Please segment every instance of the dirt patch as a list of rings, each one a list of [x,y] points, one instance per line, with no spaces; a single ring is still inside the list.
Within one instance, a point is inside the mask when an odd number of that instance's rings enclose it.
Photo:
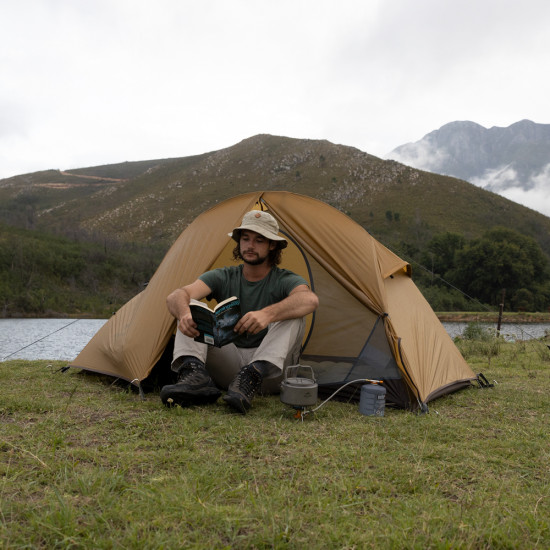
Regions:
[[[75,177],[90,180],[100,181],[115,182],[123,182],[128,180],[123,179],[106,177],[100,176],[95,176],[79,174],[74,173],[65,171],[60,171],[61,175]]]
[[[37,187],[55,189],[67,189],[76,187],[80,187],[84,184],[80,183],[67,183],[55,182],[52,182],[48,183],[38,183],[33,186]]]

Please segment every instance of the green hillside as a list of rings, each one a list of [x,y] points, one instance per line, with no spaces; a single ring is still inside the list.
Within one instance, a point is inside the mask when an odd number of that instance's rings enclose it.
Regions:
[[[171,241],[202,211],[229,197],[254,190],[287,190],[315,197],[332,205],[349,215],[388,246],[409,241],[421,248],[434,235],[445,231],[460,232],[468,238],[476,237],[495,225],[506,225],[535,238],[550,256],[550,218],[461,180],[420,171],[392,161],[386,161],[352,148],[321,141],[259,135],[222,150],[191,157],[102,166],[71,171],[70,175],[54,170],[0,180],[0,220],[13,225],[63,232],[83,230],[117,236],[128,241]],[[89,179],[82,176],[94,176],[99,179]]]
[[[226,198],[256,190],[285,190],[311,196],[324,201],[347,214],[364,227],[376,238],[407,260],[422,263],[425,252],[434,238],[446,233],[460,234],[467,242],[479,238],[495,227],[504,226],[536,241],[546,256],[550,258],[550,218],[461,180],[414,169],[393,161],[385,161],[354,148],[317,140],[295,139],[259,134],[228,148],[191,157],[131,162],[66,171],[50,170],[0,180],[0,221],[10,226],[100,245],[106,240],[150,246],[160,256],[192,220],[200,213]],[[538,293],[540,288],[529,288],[529,293]]]

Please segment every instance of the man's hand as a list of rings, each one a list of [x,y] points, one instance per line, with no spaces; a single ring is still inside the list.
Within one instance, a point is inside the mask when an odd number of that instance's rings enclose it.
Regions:
[[[239,320],[234,329],[234,331],[240,334],[248,333],[253,335],[258,333],[267,327],[271,321],[271,316],[264,310],[260,310],[256,311],[252,311],[247,313]]]
[[[167,306],[169,311],[178,322],[178,329],[185,335],[189,337],[194,338],[200,334],[196,327],[196,323],[193,321],[189,307],[191,298],[200,300],[211,293],[210,288],[198,278],[194,283],[175,290],[167,297]]]
[[[178,322],[178,329],[185,335],[191,338],[197,337],[201,333],[197,330],[197,326],[194,321],[190,312],[186,314],[182,315]]]
[[[314,311],[318,306],[318,297],[305,285],[300,285],[294,288],[287,297],[279,302],[266,307],[260,310],[248,312],[241,318],[233,330],[241,334],[247,333],[252,334],[256,334],[266,328],[271,323],[284,320],[303,317]]]

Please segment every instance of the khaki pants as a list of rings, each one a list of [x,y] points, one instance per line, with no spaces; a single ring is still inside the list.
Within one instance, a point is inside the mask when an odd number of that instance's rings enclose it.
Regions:
[[[258,348],[241,348],[233,344],[229,344],[220,348],[196,342],[177,330],[175,340],[172,366],[175,366],[176,359],[182,356],[193,356],[204,362],[210,375],[216,384],[225,390],[242,367],[254,361],[266,361],[275,366],[262,383],[261,393],[279,393],[284,370],[288,366],[298,364],[305,327],[305,319],[300,318],[277,322],[270,324],[267,333]]]

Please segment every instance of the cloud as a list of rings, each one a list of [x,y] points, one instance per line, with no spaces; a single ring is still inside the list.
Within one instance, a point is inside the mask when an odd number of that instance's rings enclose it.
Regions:
[[[70,168],[130,160],[191,155],[222,148],[259,133],[326,140],[352,146],[380,156],[453,120],[473,120],[485,126],[505,126],[525,118],[542,123],[548,111],[549,78],[543,70],[550,46],[547,22],[550,17],[550,3],[546,0],[448,0],[391,0],[300,1],[208,0],[189,2],[178,0],[26,0],[22,2],[0,2],[0,70],[2,77],[0,104],[19,105],[0,132],[0,152],[9,149],[0,166],[0,178],[24,172],[36,166]]]
[[[537,174],[533,175],[527,183],[525,187],[513,187],[503,190],[501,194],[507,198],[544,214],[550,217],[550,164],[548,164]]]
[[[499,194],[516,203],[520,204],[543,214],[548,217],[550,217],[550,197],[548,190],[550,182],[548,182],[546,188],[540,187],[530,190],[526,190],[520,187],[511,187]]]
[[[517,173],[515,169],[510,165],[506,165],[495,169],[489,169],[484,172],[482,176],[470,178],[470,182],[477,186],[499,193],[505,190],[519,185]]]
[[[393,151],[384,158],[396,160],[401,163],[422,170],[437,172],[441,169],[439,167],[444,164],[449,157],[448,153],[445,149],[436,147],[428,140],[424,140],[413,144],[408,144],[399,148],[399,151]]]
[[[470,178],[470,183],[500,195],[512,201],[532,209],[550,217],[550,164],[547,164],[540,172],[532,174],[527,180],[520,180],[517,172],[512,165],[504,165],[494,169],[487,169],[482,176]],[[439,150],[427,140],[400,147],[399,152],[395,151],[386,157],[418,169],[442,173],[439,167],[448,156],[444,150]]]
[[[5,98],[0,100],[0,140],[4,141],[23,137],[27,135],[30,125],[25,108],[21,103],[15,100]]]
[[[541,171],[532,175],[527,181],[519,182],[516,171],[511,166],[504,166],[494,170],[488,170],[482,177],[473,179],[471,183],[492,191],[512,201],[532,209],[550,217],[550,164],[547,164]]]

